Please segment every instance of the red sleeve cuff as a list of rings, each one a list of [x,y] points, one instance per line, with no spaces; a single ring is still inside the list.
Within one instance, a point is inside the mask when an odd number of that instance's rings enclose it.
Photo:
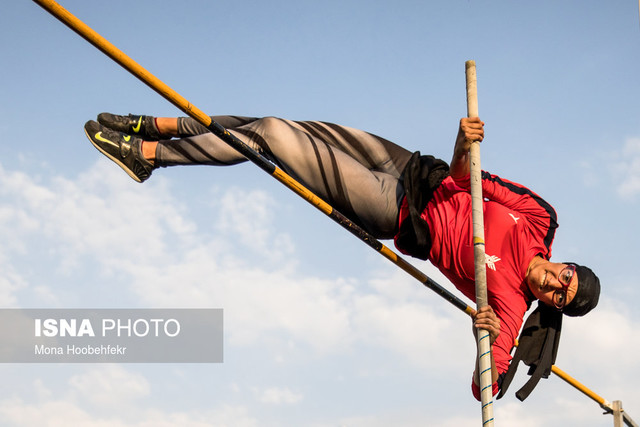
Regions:
[[[464,178],[454,179],[455,184],[464,189],[468,190],[471,186],[470,181],[471,181],[470,174],[466,174]]]
[[[473,396],[477,399],[475,400],[481,401],[480,387],[472,380],[472,390]],[[497,381],[492,384],[492,395],[495,396],[499,391],[499,385]]]

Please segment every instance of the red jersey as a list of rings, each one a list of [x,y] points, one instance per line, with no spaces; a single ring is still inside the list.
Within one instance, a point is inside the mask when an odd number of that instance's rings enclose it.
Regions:
[[[482,179],[486,261],[488,302],[501,322],[500,334],[493,346],[493,355],[499,374],[507,371],[511,358],[510,354],[523,322],[523,318],[533,298],[524,279],[530,262],[537,254],[548,260],[551,255],[551,246],[557,226],[555,210],[535,193],[520,185],[483,172]],[[469,191],[469,177],[463,182],[457,182],[448,176],[437,189],[421,215],[428,224],[432,242],[428,259],[466,296],[475,302],[475,275],[473,241],[471,197]],[[400,221],[407,219],[408,209],[405,201],[401,207]]]

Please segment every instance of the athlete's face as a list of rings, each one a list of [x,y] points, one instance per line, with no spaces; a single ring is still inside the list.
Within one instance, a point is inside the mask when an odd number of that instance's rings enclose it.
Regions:
[[[570,265],[559,263],[555,263],[536,257],[531,264],[526,279],[528,286],[535,297],[547,305],[561,309],[571,302],[576,293],[578,284],[578,278],[574,268]]]

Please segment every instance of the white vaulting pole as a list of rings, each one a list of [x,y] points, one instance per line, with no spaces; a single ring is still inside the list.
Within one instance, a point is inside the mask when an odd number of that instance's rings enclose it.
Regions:
[[[480,142],[472,142],[470,149],[470,172],[472,207],[473,235],[474,247],[476,298],[476,304],[478,309],[488,305],[485,254],[483,204],[480,158]],[[483,426],[494,426],[491,360],[491,350],[489,333],[481,328],[478,332],[478,362],[482,409]],[[467,97],[467,117],[478,117],[477,85],[475,61],[470,60],[465,62]]]

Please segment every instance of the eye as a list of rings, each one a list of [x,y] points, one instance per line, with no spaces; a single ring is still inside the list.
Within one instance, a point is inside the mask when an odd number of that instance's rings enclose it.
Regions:
[[[563,272],[562,272],[560,277],[560,281],[564,284],[568,285],[570,283],[573,276],[573,272],[571,270],[567,270]]]
[[[564,292],[560,291],[556,291],[555,293],[554,291],[554,304],[559,308],[565,307],[564,306],[566,300],[566,296]]]

